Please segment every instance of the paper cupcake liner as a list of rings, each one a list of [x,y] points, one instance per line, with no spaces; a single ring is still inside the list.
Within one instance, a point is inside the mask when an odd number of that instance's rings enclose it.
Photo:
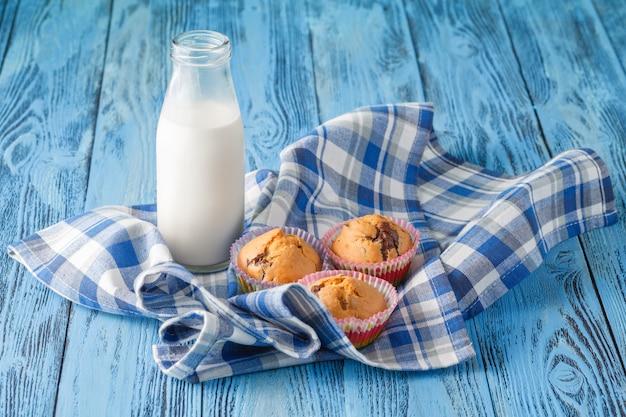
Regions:
[[[247,275],[237,264],[237,257],[240,250],[251,240],[269,231],[278,228],[273,226],[269,226],[256,229],[247,233],[242,236],[231,245],[230,252],[230,261],[242,291],[248,293],[276,287],[284,284],[278,283],[261,281]],[[313,247],[320,257],[323,263],[322,269],[330,269],[330,262],[328,256],[328,252],[322,243],[313,235],[300,228],[284,226],[279,227],[284,233],[296,235]]]
[[[343,274],[344,275],[360,279],[371,285],[380,292],[383,296],[387,305],[386,309],[378,313],[367,319],[348,318],[335,320],[340,328],[357,349],[365,346],[374,341],[384,328],[391,314],[398,304],[398,296],[396,288],[390,282],[374,276],[351,270],[327,270],[307,275],[297,282],[307,287],[312,283],[320,279]]]
[[[409,251],[396,258],[381,262],[373,263],[353,262],[342,258],[336,255],[331,249],[332,243],[341,231],[346,222],[341,223],[336,225],[326,232],[322,239],[322,243],[326,250],[331,262],[336,269],[359,271],[365,274],[375,276],[385,280],[396,286],[402,283],[403,279],[411,265],[412,260],[419,247],[420,232],[414,228],[412,224],[402,219],[384,216],[389,220],[401,227],[409,233],[414,244]]]

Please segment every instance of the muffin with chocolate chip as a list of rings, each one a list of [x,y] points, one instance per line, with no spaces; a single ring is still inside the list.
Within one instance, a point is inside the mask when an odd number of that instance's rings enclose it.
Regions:
[[[367,263],[381,262],[396,258],[410,250],[413,244],[410,234],[394,222],[379,214],[372,214],[344,222],[341,231],[334,240],[330,248],[336,255],[349,261]]]
[[[339,269],[347,269],[359,271],[386,279],[395,285],[399,284],[410,265],[411,259],[418,249],[419,233],[409,222],[376,214],[371,214],[349,220],[329,230],[324,237],[323,242],[329,251],[333,264]]]
[[[339,271],[329,270],[306,276],[298,282],[304,285],[323,303],[347,337],[358,349],[370,343],[379,335],[397,304],[397,292],[394,286],[382,279],[353,271]]]
[[[372,286],[362,280],[343,274],[340,274],[321,279],[308,286],[309,290],[315,294],[326,306],[335,319],[341,319],[353,317],[360,319],[367,319],[377,313],[386,309],[387,305],[382,294]]]
[[[286,227],[282,228],[264,228],[243,236],[231,247],[231,262],[238,273],[239,280],[244,292],[249,292],[283,284],[296,282],[305,275],[322,270],[325,251],[321,243],[311,235],[300,229]]]

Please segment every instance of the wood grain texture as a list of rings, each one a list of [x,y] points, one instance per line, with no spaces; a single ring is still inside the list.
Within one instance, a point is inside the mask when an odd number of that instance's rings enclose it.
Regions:
[[[316,85],[320,111],[320,119],[324,120],[360,106],[384,103],[423,100],[418,68],[406,15],[401,2],[379,2],[373,5],[368,2],[352,2],[343,2],[339,8],[325,8],[322,4],[310,2],[308,6],[316,75]],[[379,415],[394,416],[417,415],[492,415],[488,388],[479,362],[475,361],[451,369],[421,374],[385,371],[368,367],[348,360],[344,366],[347,416]],[[473,387],[473,391],[466,391],[460,387]]]
[[[115,4],[113,12],[87,200],[88,207],[110,204],[129,204],[154,201],[154,136],[162,99],[170,74],[169,47],[172,36],[183,31],[198,28],[209,28],[227,33],[233,42],[233,73],[246,127],[248,163],[251,168],[262,166],[277,168],[278,152],[298,135],[317,124],[315,97],[312,85],[312,68],[298,56],[308,45],[308,39],[299,27],[287,24],[286,15],[297,18],[298,9],[286,11],[286,5],[258,4],[247,8],[235,2],[206,5],[185,3],[156,5],[145,2]],[[79,308],[72,312],[68,336],[77,341],[69,345],[59,395],[69,398],[64,409],[69,412],[72,399],[86,397],[80,389],[85,385],[107,397],[107,407],[98,408],[103,415],[114,408],[130,415],[137,412],[126,393],[118,389],[126,381],[133,381],[133,398],[153,397],[166,383],[179,389],[171,391],[174,396],[154,405],[149,414],[185,415],[190,410],[199,410],[203,395],[179,399],[177,395],[188,396],[200,388],[186,389],[183,383],[160,376],[148,348],[156,339],[127,340],[138,328],[134,320],[121,320],[113,325],[106,315],[91,315]],[[263,403],[267,393],[258,388],[271,386],[256,377],[243,376],[232,380],[234,388],[230,393],[236,416],[250,413],[249,404]],[[95,362],[112,363],[116,372],[91,382],[87,371],[73,359],[87,355],[83,346],[94,343],[94,331],[98,331],[95,344],[113,344],[115,348],[89,350]],[[272,376],[272,385],[306,386],[311,366],[281,371]],[[137,363],[122,372],[119,367],[120,358],[136,356],[135,349],[149,353],[137,358]],[[325,373],[324,380],[340,380],[334,365],[320,365],[316,373]],[[220,388],[210,384],[202,388],[205,397],[216,398],[219,393],[212,390]],[[296,399],[284,406],[297,410],[309,404]],[[78,415],[89,410],[89,401],[73,406]],[[149,35],[139,38],[134,36],[138,26]],[[203,406],[207,413],[220,413],[222,409]],[[156,335],[156,326],[142,322],[146,326]],[[241,391],[251,384],[255,389]]]
[[[109,416],[113,415],[136,416],[186,416],[192,414],[202,406],[201,386],[188,384],[165,376],[158,369],[152,358],[151,346],[158,341],[158,326],[154,320],[121,317],[98,312],[81,307],[74,307],[72,311],[62,372],[58,393],[57,415],[70,416]]]
[[[24,1],[18,8],[11,27],[10,43],[5,52],[0,75],[0,151],[2,155],[0,169],[1,219],[0,239],[4,248],[11,242],[81,211],[83,206],[89,155],[93,138],[96,102],[99,92],[108,15],[101,10],[102,2],[94,2],[92,10],[76,11],[71,1],[61,5]],[[3,336],[0,348],[0,416],[20,415],[53,416],[57,385],[63,356],[69,304],[36,281],[7,257],[3,249],[0,261],[3,273],[0,277],[0,320]],[[14,4],[4,9],[3,22],[10,21],[10,11]]]
[[[141,1],[115,2],[112,8],[104,72],[86,201],[86,209],[111,204],[133,204],[155,202],[155,133],[162,100],[169,76],[169,45],[173,36],[186,29],[186,24],[192,24],[193,11],[186,4],[164,3],[153,4]],[[63,369],[59,385],[57,413],[61,415],[91,416],[108,415],[146,416],[159,415],[185,416],[201,408],[201,388],[164,376],[152,358],[152,345],[158,342],[158,321],[118,317],[77,307],[71,311]],[[81,7],[89,9],[92,5],[85,4]],[[138,27],[143,36],[137,36]]]
[[[212,4],[211,17],[205,24],[229,35],[233,43],[233,55],[231,66],[240,106],[246,134],[247,170],[262,168],[279,169],[279,153],[283,148],[314,128],[319,124],[314,83],[313,66],[304,7],[297,2],[262,1],[230,2],[216,1]]]
[[[579,257],[580,248],[577,240],[569,240],[552,250],[541,268],[524,282],[475,319],[478,334],[477,339],[484,356],[496,409],[498,415],[543,415],[547,416],[566,415],[613,416],[626,415],[626,378],[605,319],[583,259]]]
[[[401,1],[388,1],[374,2],[354,0],[341,2],[334,7],[328,7],[327,3],[315,1],[307,1],[308,19],[316,75],[315,79],[320,118],[325,121],[359,107],[395,102],[407,102],[423,100],[423,93],[413,45]]]
[[[377,416],[494,416],[490,400],[490,394],[479,358],[450,368],[426,372],[391,372],[362,365],[348,360],[345,365],[345,375],[348,397],[347,416],[357,417],[366,415]]]
[[[169,44],[172,34],[182,29],[182,25],[173,25],[168,20],[171,16],[180,17],[179,11],[151,9],[149,2],[134,1],[130,2],[114,2],[107,46],[106,64],[103,77],[103,87],[99,102],[97,126],[89,179],[86,209],[109,204],[135,204],[155,202],[155,141],[156,127],[163,97],[167,86],[169,63]],[[137,36],[137,28],[141,28],[142,36]]]
[[[606,5],[596,8],[604,11],[602,17],[609,20],[601,22],[592,4],[588,2],[567,2],[564,7],[552,8],[549,3],[537,2],[528,6],[517,4],[505,8],[504,12],[514,40],[524,75],[548,144],[555,153],[571,147],[588,147],[596,150],[606,163],[612,175],[617,209],[622,214],[617,225],[583,235],[581,239],[610,327],[622,356],[622,367],[626,356],[626,312],[624,308],[626,297],[626,249],[623,238],[626,234],[626,224],[623,215],[626,210],[626,189],[625,185],[626,160],[624,150],[626,143],[626,104],[623,99],[626,94],[626,76],[619,58],[626,56],[626,46],[613,42],[623,38],[624,25],[616,25],[611,11],[607,14]],[[550,82],[534,82],[542,79]],[[604,30],[610,30],[611,36]]]
[[[4,60],[6,49],[8,45],[13,24],[17,10],[17,2],[2,2],[0,5],[0,70],[2,67],[2,63]]]
[[[2,259],[3,276],[0,280],[0,318],[3,336],[0,340],[0,414],[4,416],[32,415],[53,416],[57,384],[61,367],[69,303],[28,277],[23,268],[9,267],[8,260]],[[13,278],[10,282],[5,277]],[[31,313],[24,314],[25,310]]]
[[[202,411],[202,416],[222,416],[226,415],[241,416],[291,416],[295,415],[310,416],[336,416],[341,417],[346,415],[343,385],[342,362],[334,362],[333,370],[329,373],[329,363],[319,363],[223,379],[204,383],[203,395],[206,399]]]
[[[622,69],[626,69],[626,31],[623,26],[622,22],[626,15],[626,9],[621,3],[608,0],[593,0],[592,4],[602,24],[603,30],[611,41],[610,44],[621,64]]]
[[[469,161],[497,170],[513,173],[524,172],[537,166],[559,150],[548,151],[545,146],[540,124],[535,118],[533,103],[539,98],[526,91],[527,79],[516,70],[517,60],[529,64],[527,57],[518,55],[517,45],[528,40],[528,35],[518,28],[510,29],[495,5],[484,2],[465,2],[461,8],[458,4],[438,3],[428,10],[426,3],[407,8],[413,28],[430,27],[431,31],[420,31],[415,33],[427,98],[449,109],[438,126],[445,132],[444,147],[450,146],[452,153]],[[511,316],[510,311],[519,300],[506,296],[499,304],[506,307],[490,309],[488,318],[478,317],[470,326],[485,354],[485,365],[493,398],[504,399],[494,402],[496,413],[504,415],[567,415],[573,410],[567,396],[557,396],[549,405],[541,404],[540,399],[549,394],[548,381],[562,391],[569,376],[577,375],[571,369],[557,362],[541,363],[554,358],[528,355],[533,350],[524,334],[529,334],[525,324],[534,320],[535,315],[550,314],[549,310],[533,309],[527,314],[515,314],[524,317],[522,324],[503,322]],[[604,374],[593,382],[598,385],[590,388],[595,394],[599,385],[613,412],[620,410],[614,406],[621,401],[620,389],[610,390],[611,383],[623,387],[619,356],[610,338],[605,338],[605,332],[597,330],[586,335],[590,345],[601,344],[604,350],[600,353],[590,348],[572,362],[591,362],[586,371],[611,374],[613,382],[603,385]],[[591,281],[586,280],[589,300],[580,299],[571,316],[588,309],[610,335],[607,324],[603,319],[602,309],[596,298]],[[540,367],[553,367],[549,374],[533,374],[531,379],[537,385],[531,385],[523,372],[530,358]],[[579,411],[607,405],[590,396],[580,400]],[[506,360],[489,356],[497,352],[501,342],[511,350]],[[556,291],[557,286],[534,294],[538,305],[543,305],[542,298]],[[516,393],[523,392],[531,401],[516,409]],[[549,274],[538,272],[540,282],[552,280]],[[549,325],[556,326],[562,317],[553,314]],[[583,259],[581,248],[574,248],[573,256]],[[518,36],[507,42],[509,30]],[[565,62],[549,68],[569,68]],[[442,56],[442,47],[448,47],[448,53]],[[536,409],[523,407],[539,403]],[[549,45],[559,45],[555,37]],[[597,361],[598,356],[612,361]],[[515,374],[513,382],[506,379]],[[468,84],[468,79],[479,80]],[[528,16],[527,10],[519,16]],[[533,79],[544,80],[540,75]]]
[[[464,160],[496,171],[517,174],[531,170],[542,164],[549,156],[542,139],[529,97],[519,71],[519,67],[502,17],[496,3],[477,0],[464,2],[434,2],[426,1],[406,2],[407,14],[419,58],[420,70],[424,83],[426,99],[435,103],[435,114],[434,125],[442,146],[452,154]]]
[[[206,27],[227,33],[233,42],[232,68],[247,135],[247,169],[279,167],[278,151],[323,121],[360,106],[388,102],[432,100],[436,107],[435,127],[445,148],[463,159],[512,174],[528,171],[562,150],[578,146],[595,148],[610,167],[620,214],[626,212],[626,103],[626,28],[626,7],[613,0],[416,1],[386,0],[372,4],[366,0],[283,2],[267,0],[57,1],[20,0],[0,3],[0,241],[3,245],[91,207],[154,202],[154,138],[161,102],[170,75],[169,42],[177,32]],[[349,361],[326,362],[228,378],[192,385],[162,375],[151,358],[151,345],[157,341],[158,322],[107,315],[70,304],[39,283],[2,252],[0,258],[0,415],[262,416],[467,416],[570,415],[626,416],[626,233],[623,215],[618,225],[592,232],[557,246],[540,269],[482,314],[466,324],[479,356],[467,363],[434,372],[390,372]]]
[[[304,8],[293,2],[258,1],[254,2],[217,2],[211,5],[211,17],[206,24],[229,35],[233,43],[232,70],[246,132],[247,169],[263,168],[279,169],[279,151],[319,124],[309,39],[306,23],[308,19]],[[344,415],[342,364],[335,362],[287,368],[277,371],[227,378],[223,382],[205,382],[203,395],[210,400],[203,405],[203,415],[214,416],[223,415],[224,406],[233,415]],[[318,387],[315,381],[325,381],[324,388]],[[323,396],[326,401],[310,401]]]

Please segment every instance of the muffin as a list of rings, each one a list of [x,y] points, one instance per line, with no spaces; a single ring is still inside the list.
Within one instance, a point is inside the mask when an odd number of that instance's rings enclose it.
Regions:
[[[298,282],[304,285],[324,304],[339,326],[356,348],[360,348],[370,343],[380,334],[397,304],[398,298],[395,288],[388,282],[376,277],[353,271],[344,271],[330,270],[308,275]]]
[[[343,319],[352,317],[364,320],[386,309],[387,305],[384,298],[381,293],[372,286],[361,280],[343,274],[339,274],[327,278],[323,278],[309,285],[309,290],[315,294],[326,306],[335,319]]]
[[[244,292],[249,292],[284,284],[296,282],[305,275],[322,270],[325,251],[321,243],[311,235],[300,229],[286,227],[282,228],[270,228],[261,229],[245,235],[235,243],[231,249],[231,260]]]
[[[409,267],[419,245],[419,232],[409,222],[399,219],[387,217],[377,214],[372,214],[346,221],[330,229],[323,238],[323,244],[328,249],[332,262],[337,269],[345,269],[358,271],[385,279],[395,285],[400,284]]]
[[[340,232],[334,240],[330,248],[337,256],[353,262],[368,263],[375,263],[397,258],[411,249],[413,244],[410,234],[401,227],[384,216],[377,214],[372,214],[344,222]]]

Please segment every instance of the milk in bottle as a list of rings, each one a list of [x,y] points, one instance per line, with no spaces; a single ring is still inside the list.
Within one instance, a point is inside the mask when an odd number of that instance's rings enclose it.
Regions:
[[[230,44],[227,36],[211,31],[194,31],[184,33],[174,38],[172,46],[173,71],[161,112],[156,134],[157,164],[157,226],[175,260],[193,270],[211,271],[224,268],[228,263],[230,246],[242,233],[244,210],[244,131],[229,68]]]

